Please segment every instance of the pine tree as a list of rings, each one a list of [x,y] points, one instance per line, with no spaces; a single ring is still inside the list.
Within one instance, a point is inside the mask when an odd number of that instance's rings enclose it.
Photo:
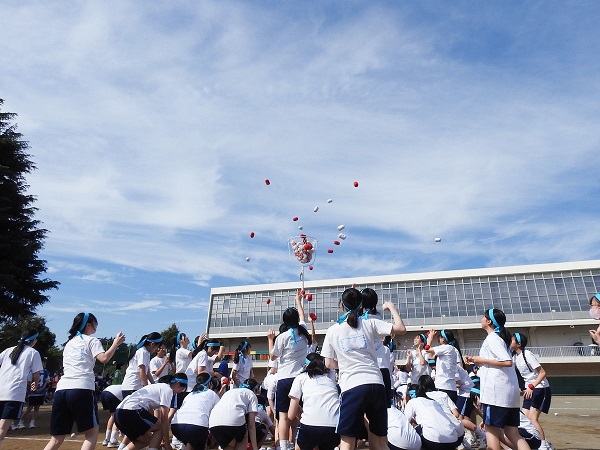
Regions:
[[[39,259],[38,254],[42,249],[47,230],[40,228],[40,221],[33,219],[37,208],[33,207],[35,197],[26,193],[28,187],[24,176],[36,168],[26,152],[29,147],[28,143],[22,140],[22,135],[16,131],[16,125],[11,124],[16,114],[2,111],[3,100],[0,98],[0,323],[12,323],[33,315],[36,307],[48,301],[49,297],[43,293],[58,287],[59,283],[43,277],[46,271],[46,261]]]

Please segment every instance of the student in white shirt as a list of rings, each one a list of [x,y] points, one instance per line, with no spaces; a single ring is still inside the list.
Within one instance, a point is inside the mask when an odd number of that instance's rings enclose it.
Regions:
[[[441,405],[445,402],[439,402],[435,399],[427,396],[433,392],[428,391],[428,382],[431,378],[425,375],[421,377],[418,385],[411,385],[409,389],[409,394],[404,412],[408,420],[417,424],[416,430],[421,438],[422,448],[426,450],[454,450],[462,440],[463,428],[459,421]],[[450,401],[446,394],[445,401],[446,404]],[[431,388],[435,386],[431,382]],[[440,390],[436,392],[443,394]]]
[[[258,409],[258,402],[256,393],[260,385],[253,379],[248,379],[246,382],[241,384],[238,389],[232,389],[224,393],[221,399],[213,409],[209,418],[209,428],[211,433],[219,445],[224,450],[246,450],[249,438],[252,450],[258,450],[256,436],[255,419]]]
[[[96,360],[104,364],[108,363],[113,356],[119,345],[125,341],[125,336],[119,331],[108,350],[104,350],[101,340],[91,336],[97,331],[98,321],[92,313],[81,313],[76,316],[70,329],[68,340],[63,349],[63,374],[57,385],[52,407],[51,428],[51,439],[43,450],[55,450],[59,448],[67,435],[71,434],[74,422],[79,432],[84,433],[85,439],[82,445],[82,450],[93,449],[97,442],[99,429],[97,400],[95,396],[95,376],[93,371]]]
[[[420,437],[403,412],[395,407],[390,407],[388,410],[388,433],[387,437],[388,441],[388,446],[390,450],[420,450],[422,445]]]
[[[423,333],[422,333],[415,336],[413,342],[414,350],[407,350],[406,370],[409,372],[411,381],[416,384],[421,376],[430,374],[428,359],[429,355],[424,349],[424,347],[427,341],[427,336]]]
[[[466,356],[465,361],[470,364],[477,364],[479,367],[481,398],[488,449],[501,450],[500,436],[503,429],[505,435],[512,443],[512,448],[516,450],[529,450],[528,444],[521,438],[518,429],[519,421],[520,392],[517,377],[509,347],[511,340],[511,334],[505,329],[506,315],[499,309],[491,308],[486,310],[481,320],[481,327],[488,333],[482,345],[479,356]]]
[[[369,422],[369,443],[372,450],[387,450],[387,408],[384,383],[376,360],[375,339],[394,334],[404,334],[406,329],[394,305],[390,302],[384,303],[383,310],[389,309],[394,321],[393,325],[378,319],[362,320],[358,314],[362,306],[362,294],[354,288],[344,290],[340,303],[345,312],[327,332],[321,353],[326,359],[327,368],[339,368],[339,383],[341,390],[340,416],[336,431],[341,435],[340,450],[354,450],[356,439],[365,430],[364,419],[365,413]]]
[[[306,358],[306,366],[303,372],[294,379],[289,395],[290,399],[290,405],[287,414],[291,422],[301,413],[296,439],[296,443],[300,450],[311,450],[317,447],[321,450],[332,450],[339,445],[340,437],[335,431],[339,417],[339,394],[337,386],[327,375],[328,370],[323,357],[316,353],[311,353]],[[301,409],[300,400],[303,404]]]
[[[238,387],[243,384],[245,380],[254,378],[252,359],[250,353],[251,344],[246,339],[238,345],[233,358],[234,366],[232,370],[232,380],[234,385]]]
[[[142,336],[138,344],[130,353],[128,361],[128,365],[122,383],[122,388],[124,397],[131,394],[135,391],[149,384],[153,384],[154,381],[150,373],[150,357],[160,346],[163,341],[162,336],[157,332],[152,332],[147,335]]]
[[[188,374],[188,379],[192,375],[195,383],[195,377],[202,372],[208,372],[214,377],[220,378],[220,375],[214,371],[214,364],[222,359],[225,349],[225,347],[221,345],[217,339],[210,339],[201,343],[200,351],[198,353],[192,360],[192,361],[186,370],[186,374]],[[189,383],[187,388],[190,388]]]
[[[166,375],[160,378],[157,383],[144,386],[125,398],[118,406],[114,414],[115,424],[131,442],[127,447],[138,449],[146,447],[150,450],[158,450],[164,437],[169,435],[169,423],[168,414],[173,395],[185,390],[187,385],[187,377],[182,372],[174,375]]]
[[[121,385],[108,385],[101,393],[100,399],[104,410],[110,411],[110,415],[107,423],[104,441],[101,444],[108,447],[109,443],[111,448],[120,445],[117,439],[118,429],[114,424],[114,412],[123,399],[123,397]]]
[[[204,450],[208,441],[209,429],[209,417],[214,406],[219,402],[220,398],[217,393],[220,388],[220,384],[217,378],[206,372],[202,372],[197,376],[196,383],[189,394],[185,398],[182,405],[175,414],[171,422],[171,428],[173,435],[177,437],[179,441],[191,447],[189,450]]]
[[[541,449],[548,449],[553,447],[546,439],[544,431],[539,421],[540,414],[543,413],[547,414],[550,408],[552,395],[550,385],[546,378],[546,372],[533,353],[526,349],[528,341],[526,335],[517,332],[513,334],[510,347],[513,352],[513,360],[517,369],[523,378],[525,383],[525,389],[523,393],[523,402],[522,409],[524,413],[537,429],[541,438]]]
[[[166,353],[166,348],[162,343],[157,350],[155,355],[150,361],[149,366],[151,375],[154,383],[156,383],[159,378],[170,373],[171,366],[170,357]]]
[[[31,390],[36,390],[39,380],[40,374],[44,369],[39,352],[32,347],[37,343],[39,335],[38,330],[30,329],[23,332],[16,346],[5,349],[0,355],[0,445],[1,445],[13,420],[20,419],[27,392],[27,378],[29,373],[34,374],[30,386]]]
[[[457,365],[463,366],[462,355],[456,339],[452,331],[442,329],[439,334],[438,339],[439,346],[432,347],[433,340],[438,333],[436,330],[430,330],[427,339],[426,352],[432,357],[436,357],[436,361],[435,384],[437,389],[447,393],[454,403],[458,396],[456,384]],[[413,384],[419,380],[412,380]]]
[[[193,351],[188,349],[190,343],[189,339],[185,333],[179,332],[176,338],[175,365],[175,371],[179,373],[185,371],[191,362],[192,358]]]
[[[297,420],[289,420],[288,413],[290,402],[289,393],[294,380],[303,370],[307,353],[307,348],[312,344],[312,338],[305,327],[300,321],[300,316],[297,308],[289,307],[283,313],[283,323],[279,329],[279,334],[276,338],[273,329],[268,332],[270,360],[278,359],[277,386],[275,402],[281,449],[287,448],[287,443],[293,441],[297,424]],[[302,297],[301,291],[297,290],[296,303],[301,305]]]

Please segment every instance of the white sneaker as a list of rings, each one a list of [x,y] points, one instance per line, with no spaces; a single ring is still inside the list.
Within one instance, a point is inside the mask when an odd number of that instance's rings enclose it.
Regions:
[[[35,424],[34,423],[30,423],[29,428],[30,429],[31,429],[35,428]]]
[[[109,440],[108,439],[104,439],[101,444],[103,446],[107,446],[109,442]]]
[[[19,423],[16,427],[16,429],[23,429],[25,428],[25,424],[23,423]]]
[[[108,447],[106,448],[118,448],[120,444],[120,442],[118,441],[109,441],[106,446]]]

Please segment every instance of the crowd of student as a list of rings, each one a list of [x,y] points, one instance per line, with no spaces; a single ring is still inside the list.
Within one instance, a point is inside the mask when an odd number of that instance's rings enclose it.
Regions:
[[[101,393],[102,406],[111,412],[102,446],[131,449],[181,448],[198,450],[217,445],[223,450],[258,450],[269,434],[278,450],[334,450],[352,450],[367,443],[372,450],[483,448],[499,450],[502,444],[516,450],[554,448],[547,440],[538,417],[550,409],[551,393],[544,368],[528,349],[525,334],[507,332],[504,312],[491,307],[482,314],[481,327],[487,334],[478,356],[463,356],[452,330],[433,330],[416,336],[401,371],[396,369],[391,344],[393,336],[407,333],[403,321],[392,302],[384,302],[381,309],[390,311],[393,323],[383,322],[375,290],[348,288],[338,302],[343,313],[328,330],[319,353],[313,323],[308,333],[300,290],[296,297],[296,307],[285,310],[278,333],[271,329],[267,335],[270,358],[268,374],[260,385],[254,378],[249,341],[242,341],[233,354],[234,369],[229,373],[228,358],[218,340],[198,336],[192,344],[185,333],[177,334],[176,350],[169,356],[161,334],[154,332],[144,336],[131,352],[121,385],[108,385]],[[98,407],[94,363],[108,363],[126,337],[120,332],[106,351],[94,335],[99,323],[92,313],[79,313],[74,319],[63,352],[63,374],[56,384],[53,398],[50,431],[52,437],[43,450],[57,450],[74,426],[84,437],[82,450],[94,450],[99,436]],[[0,446],[14,420],[19,429],[30,414],[35,427],[35,415],[55,377],[51,377],[34,347],[40,334],[35,330],[25,330],[17,344],[0,353]],[[600,320],[600,293],[590,299],[590,316]],[[597,343],[600,338],[600,328],[589,333]],[[22,414],[28,390],[26,413]],[[525,383],[520,389],[518,375]]]

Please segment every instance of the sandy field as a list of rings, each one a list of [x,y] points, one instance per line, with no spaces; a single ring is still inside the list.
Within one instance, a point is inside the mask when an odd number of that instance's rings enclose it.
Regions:
[[[555,396],[552,400],[552,407],[549,415],[542,415],[541,422],[546,432],[548,439],[553,443],[557,450],[600,450],[600,397],[587,396],[583,397],[567,396]],[[42,407],[36,423],[36,429],[25,429],[9,431],[1,450],[26,450],[43,449],[49,438],[48,432],[51,406],[47,405]],[[72,438],[67,438],[61,448],[65,450],[80,450],[83,438],[77,435]],[[103,438],[107,416],[104,412],[100,411],[102,423],[100,436],[97,449],[107,448],[100,445]]]

